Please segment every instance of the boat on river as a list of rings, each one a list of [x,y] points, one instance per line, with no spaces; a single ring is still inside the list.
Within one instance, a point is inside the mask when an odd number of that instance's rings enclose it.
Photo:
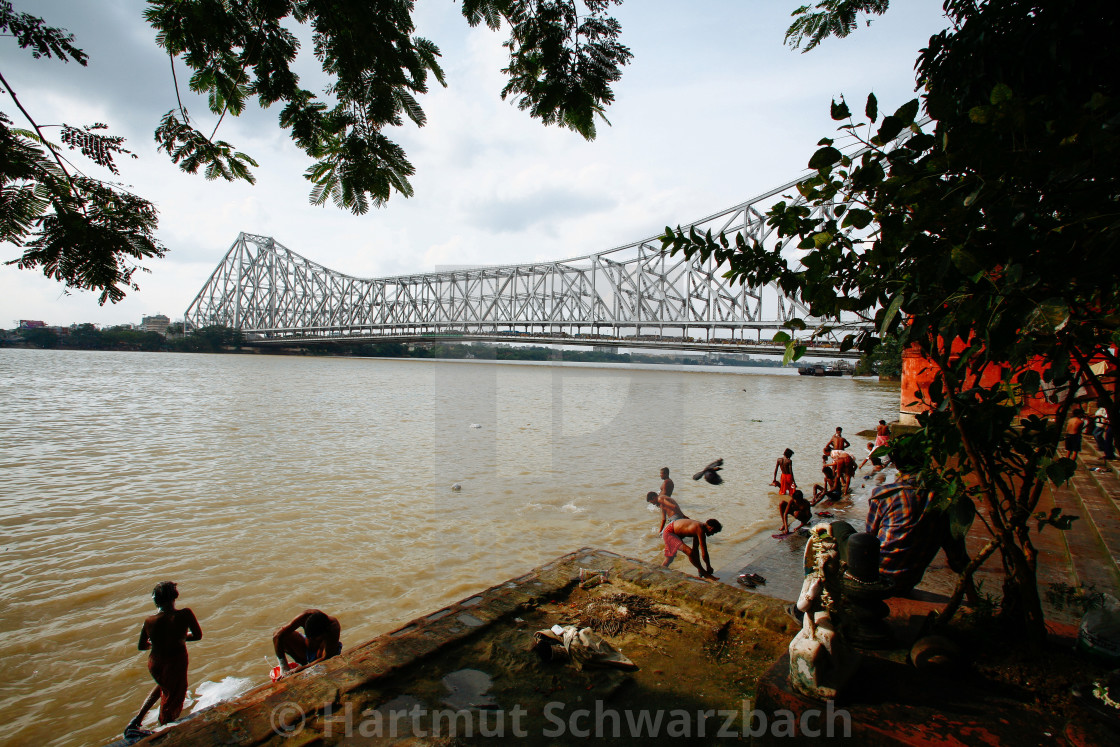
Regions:
[[[811,365],[803,366],[798,369],[799,375],[808,376],[841,376],[853,373],[848,367],[836,365],[829,365],[813,364]]]

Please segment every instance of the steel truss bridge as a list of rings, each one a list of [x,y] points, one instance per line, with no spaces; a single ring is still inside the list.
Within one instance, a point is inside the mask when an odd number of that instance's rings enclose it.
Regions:
[[[249,344],[291,346],[313,343],[414,342],[457,340],[668,349],[782,355],[785,347],[771,339],[794,316],[807,322],[807,335],[825,320],[813,318],[801,300],[783,294],[777,287],[732,285],[723,275],[729,268],[698,257],[668,256],[657,237],[567,260],[447,270],[373,279],[351,277],[306,259],[270,237],[241,233],[185,313],[186,328],[220,325],[241,330]],[[763,218],[770,205],[798,184],[799,179],[685,226],[702,233],[741,232],[763,244],[772,238]],[[863,325],[833,323],[836,329],[811,341],[807,355],[856,358],[855,351],[840,353],[839,339]],[[805,202],[794,192],[793,203]]]

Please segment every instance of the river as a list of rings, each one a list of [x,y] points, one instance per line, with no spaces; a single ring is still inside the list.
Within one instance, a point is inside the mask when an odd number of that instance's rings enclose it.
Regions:
[[[682,507],[693,518],[720,518],[726,530],[710,542],[713,565],[729,562],[753,535],[777,526],[769,484],[775,460],[788,445],[803,485],[818,475],[820,449],[837,425],[850,435],[898,415],[898,385],[846,378],[799,377],[790,370],[225,355],[52,351],[0,349],[0,643],[4,672],[0,680],[0,744],[101,745],[118,735],[152,685],[136,643],[155,582],[178,581],[181,605],[194,609],[205,635],[191,646],[190,688],[236,676],[256,684],[267,681],[273,630],[310,606],[339,617],[346,648],[587,544],[659,563],[661,544],[643,494],[659,487],[658,468],[670,466]],[[725,457],[724,485],[691,481],[691,474],[716,457]]]

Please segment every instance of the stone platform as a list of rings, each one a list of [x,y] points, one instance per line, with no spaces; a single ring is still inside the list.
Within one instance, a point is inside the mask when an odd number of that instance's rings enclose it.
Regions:
[[[409,623],[343,654],[206,710],[137,744],[171,745],[351,745],[370,744],[449,745],[517,738],[520,744],[571,744],[585,737],[641,737],[644,742],[675,744],[684,736],[704,745],[739,736],[760,676],[785,649],[798,626],[785,613],[781,601],[599,550],[586,548]],[[652,623],[642,623],[603,637],[637,665],[638,671],[587,667],[579,671],[570,663],[543,662],[531,649],[534,631],[578,622],[591,602],[613,598],[628,593],[631,607],[650,605],[666,617]],[[605,571],[608,581],[584,589],[579,570]]]

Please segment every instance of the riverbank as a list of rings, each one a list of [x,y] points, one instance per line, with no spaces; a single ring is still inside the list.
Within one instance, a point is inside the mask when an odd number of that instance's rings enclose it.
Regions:
[[[1095,593],[1108,593],[1120,599],[1120,469],[1117,461],[1105,462],[1088,438],[1074,478],[1063,486],[1047,485],[1037,510],[1047,514],[1054,508],[1079,517],[1067,531],[1047,527],[1031,534],[1039,553],[1038,579],[1046,620],[1075,625],[1083,613],[1076,600]],[[739,557],[719,569],[717,576],[732,583],[740,573],[755,572],[775,581],[757,587],[755,591],[781,600],[794,601],[801,589],[802,559],[806,538],[798,534],[780,542],[760,533]],[[944,604],[951,596],[958,577],[947,565],[943,552],[935,557],[913,597],[932,604]],[[868,480],[861,480],[865,487],[856,490],[850,505],[838,507],[821,504],[817,507],[833,514],[836,520],[846,520],[862,532],[868,509],[867,499],[871,488],[895,477],[889,468]],[[999,597],[1002,587],[1003,572],[997,552],[980,567],[974,577],[981,596]],[[982,522],[975,521],[965,541],[970,556],[975,556],[989,540]],[[902,600],[888,600],[888,604],[903,605]],[[815,517],[812,523],[832,521]]]
[[[815,703],[788,691],[783,674],[785,648],[798,626],[783,611],[801,587],[803,538],[798,535],[779,541],[763,533],[716,575],[728,583],[708,583],[690,575],[588,547],[416,619],[328,661],[204,711],[148,740],[159,745],[351,744],[357,738],[395,743],[456,744],[465,739],[515,737],[528,744],[568,743],[589,737],[640,737],[657,744],[691,736],[707,743],[750,735],[764,743],[808,731],[802,714]],[[1104,674],[1103,666],[1078,663],[1071,651],[1077,614],[1048,594],[1045,614],[1057,636],[1050,647],[1021,662],[1012,651],[978,658],[965,673],[916,672],[906,661],[906,650],[865,654],[858,692],[837,704],[832,722],[825,711],[815,714],[820,731],[899,744],[957,735],[962,744],[1029,744],[1065,730],[1080,745],[1106,744],[1109,731],[1090,721],[1068,688]],[[1054,532],[1039,536],[1041,584],[1086,584],[1117,594],[1116,562],[1103,556],[1112,545],[1112,519],[1120,516],[1120,474],[1090,453],[1071,484],[1046,495],[1043,510],[1075,500],[1085,513],[1081,532]],[[565,661],[544,661],[533,651],[534,633],[560,624],[598,627],[637,670],[590,666],[580,669]],[[904,641],[926,614],[946,602],[956,578],[938,556],[912,600],[888,600],[896,633]],[[895,476],[885,470],[858,484],[852,500],[829,507],[828,511],[859,526],[871,487]],[[767,583],[749,592],[732,585],[738,571],[765,572]],[[983,594],[998,589],[998,568],[983,566],[976,576]],[[796,727],[778,717],[784,707],[803,717]],[[1015,691],[1015,677],[1029,676],[1035,685]],[[975,530],[968,537],[971,552],[981,539]]]
[[[600,550],[585,548],[412,621],[368,642],[274,684],[263,685],[231,702],[219,704],[143,742],[164,747],[212,745],[396,743],[459,744],[462,738],[517,738],[520,743],[547,745],[573,742],[585,737],[641,737],[658,745],[696,736],[707,742],[744,735],[755,683],[798,628],[778,601]],[[534,632],[560,625],[609,625],[611,643],[634,665],[625,669],[544,659],[533,650]],[[590,587],[588,570],[605,575],[607,581]]]

